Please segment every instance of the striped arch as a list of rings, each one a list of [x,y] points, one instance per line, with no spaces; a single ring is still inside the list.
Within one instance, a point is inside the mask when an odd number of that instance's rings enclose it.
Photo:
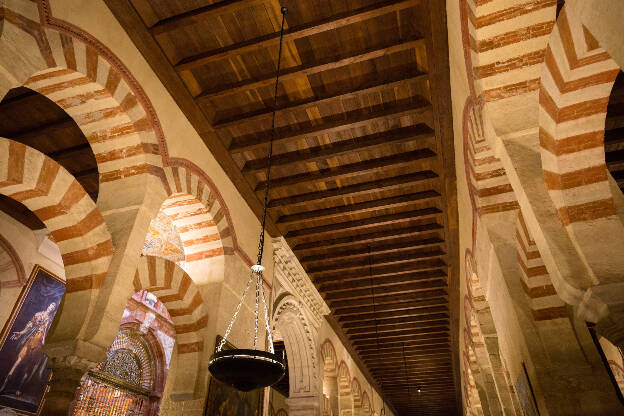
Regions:
[[[607,107],[612,87],[620,68],[606,51],[602,49],[571,8],[565,5],[561,12],[547,48],[540,89],[540,138],[542,165],[547,189],[557,211],[573,242],[596,281],[603,283],[618,281],[624,268],[624,226],[617,215],[605,162],[604,141],[604,131]],[[603,235],[610,235],[609,239],[604,240]]]
[[[273,326],[283,337],[288,359],[289,381],[289,397],[308,396],[316,394],[319,390],[317,359],[315,343],[316,338],[303,311],[303,305],[293,296],[288,294],[281,298],[274,310],[273,319]]]
[[[351,390],[353,398],[354,416],[361,416],[362,412],[362,391],[361,386],[357,378],[353,377],[351,384]]]
[[[337,377],[338,362],[336,352],[332,342],[328,338],[321,344],[321,356],[323,360],[324,364],[324,373],[326,377],[329,376]]]
[[[488,144],[485,138],[482,109],[482,103],[475,103],[471,99],[464,111],[464,155],[470,191],[475,203],[478,216],[518,209],[518,203],[513,190],[501,161],[495,156],[494,151]]]
[[[365,416],[370,416],[372,415],[372,411],[371,404],[367,391],[363,391],[362,394],[362,415]]]
[[[38,151],[22,144],[5,138],[0,138],[0,193],[22,203],[44,223],[51,233],[60,250],[65,267],[66,279],[66,294],[99,288],[103,283],[113,252],[113,246],[110,234],[102,216],[92,200],[73,176],[56,162]],[[66,301],[76,306],[67,295]]]
[[[204,347],[206,343],[205,336],[205,329],[208,323],[208,312],[199,290],[189,275],[174,263],[159,257],[147,256],[142,256],[139,261],[133,282],[135,292],[144,289],[154,294],[166,307],[173,321],[176,334],[176,350],[178,358],[174,391],[178,394],[194,394],[202,388],[201,384],[203,372]]]
[[[85,135],[93,150],[98,166],[101,184],[112,183],[120,179],[148,173],[162,177],[162,158],[159,140],[163,133],[155,131],[151,114],[146,109],[143,98],[137,95],[136,86],[127,84],[128,74],[120,71],[118,65],[112,65],[111,54],[104,54],[106,48],[94,42],[86,43],[71,31],[58,31],[42,26],[37,2],[19,2],[7,1],[4,14],[5,21],[3,34],[7,40],[0,39],[1,48],[0,59],[4,66],[4,76],[10,78],[9,85],[5,81],[0,83],[5,89],[22,85],[36,91],[52,100],[71,116]],[[99,197],[115,199],[111,186],[102,186]],[[30,56],[28,61],[19,58],[25,55]],[[14,69],[10,62],[20,62]]]
[[[558,295],[535,242],[532,237],[523,217],[522,213],[519,209],[516,229],[517,255],[517,259],[521,269],[521,274],[522,278],[521,283],[529,302],[534,321],[542,321],[568,317],[567,310],[565,304]]]
[[[340,416],[352,416],[353,410],[353,397],[351,387],[351,379],[350,372],[347,365],[345,361],[341,361],[338,367],[338,378],[339,398],[339,402]]]
[[[235,235],[229,212],[221,196],[215,186],[207,178],[203,178],[183,166],[169,166],[164,169],[164,178],[170,197],[164,203],[162,208],[167,215],[171,217],[183,243],[185,254],[185,269],[192,275],[196,270],[205,272],[207,263],[212,273],[222,273],[224,266],[224,256],[235,254]]]
[[[324,408],[326,415],[339,415],[340,407],[340,390],[338,384],[338,362],[336,352],[332,342],[327,338],[321,345],[320,352],[323,365],[323,386]]]
[[[501,132],[523,130],[537,125],[537,114],[534,109],[534,103],[539,89],[541,69],[549,36],[553,28],[556,15],[556,0],[520,0],[511,2],[507,0],[460,0],[460,8],[464,54],[472,97],[482,99],[487,108],[494,128]]]
[[[516,414],[514,391],[510,389],[506,379],[505,371],[502,366],[501,356],[498,341],[498,336],[490,308],[476,272],[476,265],[471,252],[466,249],[465,260],[465,267],[467,291],[464,306],[464,330],[465,341],[473,350],[484,379],[482,385],[494,385],[496,389],[486,388],[488,407],[512,415]],[[471,371],[472,382],[476,381]],[[488,343],[484,342],[487,337]],[[468,353],[469,349],[463,352]]]

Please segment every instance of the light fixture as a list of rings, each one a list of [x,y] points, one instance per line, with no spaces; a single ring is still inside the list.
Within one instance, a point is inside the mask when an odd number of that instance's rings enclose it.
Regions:
[[[274,94],[274,105],[272,111],[272,122],[268,153],[266,173],[266,185],[264,198],[263,213],[258,251],[257,263],[251,267],[251,273],[239,303],[236,308],[225,333],[209,361],[209,371],[216,379],[241,391],[250,391],[255,389],[272,385],[279,381],[284,375],[285,371],[285,359],[275,354],[269,322],[268,310],[265,295],[262,274],[265,268],[261,265],[263,254],[268,196],[269,198],[271,161],[275,131],[275,121],[277,105],[279,80],[284,31],[285,16],[288,11],[286,7],[281,8],[282,17]],[[255,280],[255,327],[253,349],[236,349],[224,350],[223,348],[253,280]],[[269,351],[258,350],[259,297],[262,298]]]
[[[373,306],[373,314],[375,326],[375,330],[377,350],[377,354],[379,354],[379,338],[377,321],[375,297],[373,276],[372,273],[372,262],[371,245],[368,246],[369,252],[369,273],[371,285],[371,291]],[[385,406],[385,402],[384,398],[380,395],[381,400],[382,398],[382,408],[380,411],[380,416],[385,416],[386,414]],[[381,386],[383,390],[383,375],[380,376],[381,382]]]

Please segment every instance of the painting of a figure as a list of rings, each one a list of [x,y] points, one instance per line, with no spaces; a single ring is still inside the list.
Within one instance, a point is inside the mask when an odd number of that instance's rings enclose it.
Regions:
[[[241,392],[229,386],[218,381],[211,377],[209,387],[208,398],[206,404],[204,415],[207,416],[262,416],[262,406],[264,390],[260,389],[253,390],[249,392]],[[227,342],[223,349],[230,349],[235,348]],[[217,337],[217,345],[220,341],[222,337]]]
[[[44,394],[49,376],[49,371],[47,367],[47,358],[43,350],[46,336],[65,291],[65,286],[62,281],[52,274],[39,266],[35,267],[18,300],[14,309],[2,332],[0,352],[0,406],[6,406],[22,412],[36,414]]]

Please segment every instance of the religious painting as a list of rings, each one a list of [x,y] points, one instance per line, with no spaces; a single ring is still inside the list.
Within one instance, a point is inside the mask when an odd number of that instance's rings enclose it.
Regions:
[[[15,306],[1,333],[0,340],[0,407],[8,407],[22,414],[36,415],[40,411],[40,407],[50,376],[50,372],[47,368],[47,357],[43,351],[43,343],[65,291],[65,286],[63,281],[53,274],[40,266],[36,265],[21,293]]]
[[[531,384],[529,380],[525,365],[523,362],[521,372],[518,378],[515,386],[518,398],[523,410],[524,416],[539,416],[539,412],[536,403]]]
[[[262,416],[264,389],[260,388],[249,392],[241,392],[211,377],[209,386],[207,402],[205,407],[204,416]],[[234,349],[235,347],[227,341],[223,349]],[[217,344],[221,341],[221,337],[217,336]]]

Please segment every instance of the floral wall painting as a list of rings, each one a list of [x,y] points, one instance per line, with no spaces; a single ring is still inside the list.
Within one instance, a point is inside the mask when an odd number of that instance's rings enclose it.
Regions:
[[[0,407],[7,407],[24,414],[37,414],[39,408],[46,389],[50,374],[47,368],[47,358],[43,351],[43,347],[46,336],[65,291],[65,286],[62,280],[37,264],[21,293],[10,317],[4,327],[0,337]]]

